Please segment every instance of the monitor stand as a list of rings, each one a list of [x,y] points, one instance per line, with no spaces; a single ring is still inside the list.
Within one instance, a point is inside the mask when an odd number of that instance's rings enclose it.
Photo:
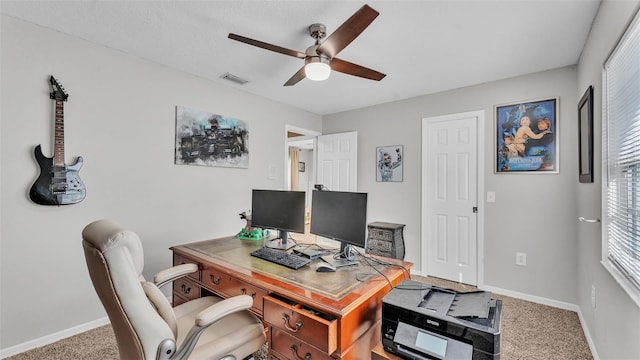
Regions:
[[[287,250],[297,245],[293,242],[289,242],[288,239],[288,233],[287,231],[279,230],[279,237],[275,239],[273,239],[269,241],[265,244],[265,247],[276,249]]]
[[[336,268],[347,266],[357,265],[359,263],[354,258],[350,256],[351,252],[351,245],[346,244],[341,242],[341,247],[340,256],[336,258],[332,255],[322,256],[322,260],[332,265]]]

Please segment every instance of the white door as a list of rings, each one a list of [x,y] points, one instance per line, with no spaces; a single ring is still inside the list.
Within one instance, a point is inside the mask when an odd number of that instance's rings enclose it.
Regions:
[[[426,251],[427,271],[429,275],[477,286],[477,268],[478,262],[477,247],[477,199],[478,189],[477,185],[478,173],[478,144],[477,137],[478,117],[470,113],[423,119],[423,231],[423,247]]]
[[[348,132],[342,133],[318,136],[317,145],[317,184],[323,184],[328,190],[335,191],[357,191],[357,132]]]
[[[327,190],[336,191],[357,191],[357,132],[342,133],[317,136],[317,184],[322,184]],[[340,243],[317,235],[316,240],[317,244],[332,247],[340,247]]]

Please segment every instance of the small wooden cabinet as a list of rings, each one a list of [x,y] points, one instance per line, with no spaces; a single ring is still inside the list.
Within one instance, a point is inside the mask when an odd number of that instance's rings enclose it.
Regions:
[[[383,222],[373,222],[368,225],[368,234],[366,248],[366,252],[375,255],[376,255],[403,260],[405,255],[403,235],[404,224],[399,224]]]

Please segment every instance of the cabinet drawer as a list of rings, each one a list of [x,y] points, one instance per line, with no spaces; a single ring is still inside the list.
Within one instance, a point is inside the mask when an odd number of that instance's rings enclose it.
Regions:
[[[299,304],[290,304],[270,296],[264,297],[264,320],[272,325],[273,330],[277,328],[283,332],[294,336],[304,342],[308,343],[329,354],[333,353],[337,347],[337,320],[333,319],[328,319],[315,311],[311,309],[307,309]]]
[[[389,241],[374,239],[370,239],[368,245],[369,249],[374,250],[386,252],[391,252],[392,248],[392,243]]]
[[[271,335],[270,348],[275,354],[271,358],[280,358],[281,355],[284,359],[299,360],[334,360],[329,355],[315,348],[307,343],[295,337],[290,335],[276,327],[272,327]]]
[[[186,258],[176,254],[174,254],[174,260],[173,262],[174,266],[183,264],[192,263],[198,265],[199,265],[196,261],[190,260]],[[186,275],[191,278],[192,278],[197,281],[201,280],[200,279],[200,271],[197,271],[197,272]]]
[[[200,287],[196,284],[188,279],[188,277],[184,277],[178,279],[174,281],[173,286],[174,286],[173,291],[175,297],[176,293],[180,297],[188,301],[195,299],[200,297]]]
[[[379,239],[391,241],[393,238],[393,230],[384,229],[380,229],[370,228],[369,231],[371,237],[374,237]]]
[[[205,268],[202,272],[202,281],[206,286],[208,288],[226,298],[239,295],[250,295],[253,299],[253,304],[252,308],[255,313],[262,314],[263,310],[263,298],[269,293],[265,290],[254,286],[250,284],[212,268]]]

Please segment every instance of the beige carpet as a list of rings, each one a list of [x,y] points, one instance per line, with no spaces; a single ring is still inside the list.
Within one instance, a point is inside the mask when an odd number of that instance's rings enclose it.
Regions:
[[[581,326],[577,313],[495,294],[494,297],[503,300],[501,347],[501,360],[531,360],[535,359],[554,360],[582,360],[593,359]],[[111,326],[105,326],[29,351],[8,358],[5,360],[66,360],[71,359],[94,360],[103,360],[118,359],[118,352]],[[473,287],[450,282],[438,278],[414,276],[414,280],[427,282],[436,285],[461,290],[469,290]],[[255,359],[265,359],[264,352]],[[363,355],[363,359],[369,358]]]

